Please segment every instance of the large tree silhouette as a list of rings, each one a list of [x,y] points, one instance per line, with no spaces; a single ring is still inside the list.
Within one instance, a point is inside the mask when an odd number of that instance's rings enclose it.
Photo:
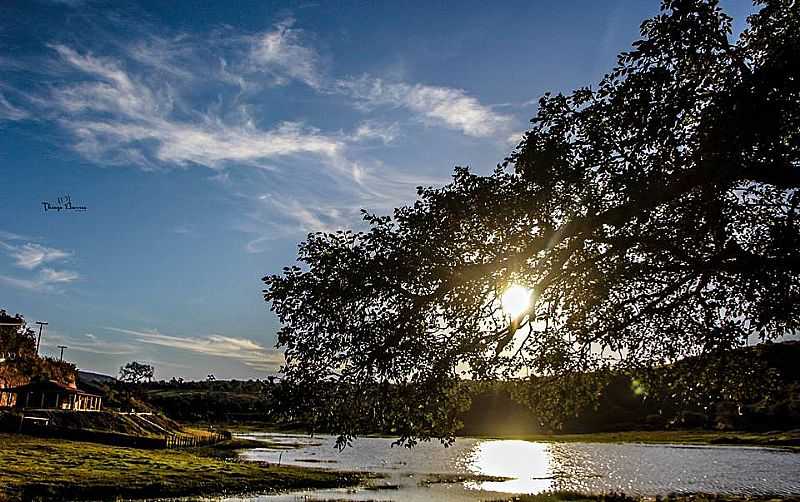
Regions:
[[[299,264],[266,278],[265,296],[282,323],[278,343],[286,349],[286,378],[308,393],[297,401],[347,437],[380,423],[404,438],[449,436],[457,416],[446,400],[465,373],[474,378],[546,376],[559,397],[549,404],[564,407],[588,397],[581,375],[644,369],[692,355],[728,350],[743,344],[748,336],[775,337],[796,329],[800,318],[800,227],[797,222],[800,180],[800,3],[787,0],[762,1],[737,42],[731,43],[731,21],[712,0],[665,0],[661,14],[641,24],[641,37],[596,87],[542,97],[531,128],[514,152],[489,176],[479,176],[457,167],[452,183],[442,188],[419,188],[417,202],[388,216],[366,215],[368,232],[313,233],[299,246]],[[532,307],[514,320],[502,314],[498,298],[511,283],[532,289]]]

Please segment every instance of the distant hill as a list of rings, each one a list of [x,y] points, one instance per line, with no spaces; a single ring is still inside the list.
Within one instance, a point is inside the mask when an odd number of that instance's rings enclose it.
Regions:
[[[108,384],[112,384],[118,381],[115,377],[99,373],[91,372],[90,371],[78,370],[78,378],[79,384],[83,383],[91,385]]]
[[[600,391],[600,396],[596,406],[588,405],[565,419],[558,432],[579,433],[675,428],[694,428],[762,431],[796,429],[800,420],[800,341],[788,341],[780,343],[766,343],[741,348],[725,354],[686,358],[677,363],[654,370],[662,385],[644,393],[637,391],[637,380],[624,374],[614,375]],[[499,434],[509,430],[513,434],[535,432],[538,426],[536,393],[526,392],[529,383],[494,382],[474,385],[471,408],[463,414],[464,434]],[[736,368],[744,377],[736,381],[719,379],[719,374],[730,374],[730,368]],[[771,385],[760,384],[759,379],[768,375]],[[541,432],[555,431],[546,424],[541,424]]]

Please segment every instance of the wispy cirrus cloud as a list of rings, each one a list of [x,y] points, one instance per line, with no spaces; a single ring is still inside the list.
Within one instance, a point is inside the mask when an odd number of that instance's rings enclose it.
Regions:
[[[40,292],[59,292],[58,287],[78,280],[81,276],[77,272],[69,270],[58,270],[44,265],[67,260],[73,253],[31,242],[21,244],[11,243],[20,240],[25,240],[24,236],[7,232],[0,232],[0,237],[5,240],[0,240],[0,249],[4,249],[7,255],[13,259],[13,265],[26,271],[27,275],[23,277],[18,277],[6,275],[0,275],[0,283],[21,289]]]
[[[488,137],[507,132],[512,123],[511,117],[494,111],[492,107],[481,104],[478,99],[469,95],[464,89],[400,82],[388,82],[381,79],[365,75],[359,78],[336,81],[335,87],[338,91],[355,99],[356,104],[367,109],[379,106],[385,106],[408,109],[428,124],[437,125],[461,131],[468,136],[479,137]]]
[[[251,50],[252,59],[272,73],[278,82],[284,84],[293,79],[302,82],[323,93],[343,94],[355,100],[355,105],[364,109],[380,106],[403,108],[420,117],[429,125],[438,125],[461,131],[468,136],[479,137],[488,137],[507,133],[512,122],[512,117],[497,112],[460,88],[390,81],[368,75],[357,78],[330,79],[321,68],[319,53],[304,41],[304,32],[294,27],[296,20],[289,18],[276,24],[275,29],[254,38]]]
[[[321,73],[320,64],[321,59],[317,51],[303,42],[304,32],[294,27],[296,21],[292,18],[287,18],[275,24],[274,29],[261,34],[253,38],[250,57],[256,69],[267,71],[275,78],[277,83],[284,84],[291,80],[298,80],[317,90],[322,86],[323,77]]]
[[[315,90],[321,97],[344,96],[363,112],[383,107],[405,110],[425,124],[446,127],[474,137],[507,136],[510,119],[459,88],[391,81],[367,75],[356,78],[332,78],[325,69],[318,51],[307,40],[313,37],[295,26],[294,18],[285,18],[263,33],[248,35],[232,33],[225,36],[194,37],[187,35],[160,36],[150,33],[136,41],[115,41],[116,55],[98,55],[57,42],[48,45],[58,58],[44,67],[57,68],[58,81],[25,94],[28,107],[13,105],[0,94],[0,113],[19,120],[34,114],[57,123],[75,137],[74,149],[94,162],[137,165],[148,168],[170,165],[197,164],[218,169],[235,163],[261,164],[270,159],[308,155],[324,160],[335,156],[339,164],[347,155],[348,143],[376,139],[389,143],[398,135],[398,127],[376,129],[377,121],[370,119],[354,126],[354,133],[324,132],[302,120],[285,120],[264,127],[254,120],[248,99],[256,98],[249,92],[263,87],[263,73],[270,74],[279,85],[299,81]],[[217,90],[217,101],[197,104],[188,96],[205,87]],[[239,91],[224,90],[225,86],[235,85]]]
[[[71,117],[61,123],[77,137],[76,150],[92,159],[119,161],[151,166],[158,162],[178,165],[197,164],[212,168],[222,167],[230,162],[255,163],[268,159],[306,154],[321,157],[337,157],[344,147],[341,140],[298,122],[283,122],[270,129],[260,129],[251,120],[231,123],[218,114],[194,112],[190,120],[181,120],[170,87],[160,88],[128,73],[119,61],[80,53],[61,44],[54,47],[61,59],[90,80],[54,90],[54,102]]]
[[[249,253],[261,253],[275,240],[303,233],[334,231],[348,226],[357,219],[360,207],[356,205],[337,204],[333,200],[323,204],[310,197],[303,198],[286,194],[265,193],[256,197],[245,219],[237,224],[237,229],[252,236],[245,245],[245,250]]]
[[[0,275],[0,283],[16,288],[31,291],[41,291],[42,289],[46,289],[45,285],[35,280],[15,277],[4,275]]]
[[[112,356],[130,355],[137,353],[137,348],[132,344],[123,342],[111,341],[101,338],[91,333],[85,333],[79,336],[68,336],[53,330],[48,333],[45,344],[51,347],[55,347],[60,344],[67,345],[70,351],[75,351]]]
[[[362,209],[367,208],[373,212],[389,211],[403,203],[410,193],[414,193],[417,186],[435,186],[448,182],[446,177],[431,177],[392,169],[378,161],[368,167],[354,162],[352,168],[358,191],[348,196],[334,196],[323,198],[309,191],[290,194],[267,192],[246,199],[249,209],[236,225],[237,229],[251,236],[245,247],[248,253],[259,253],[269,248],[272,241],[311,232],[326,232],[352,227],[363,218]]]
[[[400,132],[399,127],[397,123],[387,124],[378,121],[370,120],[359,123],[350,138],[356,142],[362,142],[378,140],[385,145],[393,142],[399,136]]]
[[[13,287],[30,291],[39,292],[56,293],[61,291],[58,286],[70,283],[80,278],[80,276],[77,272],[65,270],[56,270],[44,268],[32,277],[26,277],[22,278],[5,275],[0,275],[0,282]]]
[[[3,231],[5,230],[0,230],[0,242],[4,240],[12,241],[29,240],[34,240],[29,237],[24,235],[13,232]]]
[[[355,100],[355,105],[364,109],[380,106],[403,108],[420,117],[429,125],[438,125],[461,131],[468,136],[487,137],[507,133],[512,122],[512,117],[497,112],[460,88],[390,81],[368,75],[357,78],[332,79],[326,75],[320,67],[320,56],[314,48],[304,43],[302,31],[294,28],[295,20],[290,18],[276,24],[275,29],[256,38],[251,49],[253,59],[272,72],[279,83],[286,83],[291,79],[298,80],[323,93],[343,94]]]
[[[149,331],[141,331],[111,327],[110,330],[132,336],[136,342],[172,348],[215,357],[219,357],[237,360],[250,367],[265,372],[276,372],[284,362],[283,353],[275,349],[269,349],[250,339],[225,336],[216,334],[203,337],[185,337],[166,335],[162,334],[155,330]]]
[[[15,121],[29,118],[31,114],[27,111],[10,103],[3,93],[0,91],[0,121],[2,120]]]
[[[15,261],[16,266],[26,269],[31,270],[43,264],[63,260],[71,256],[71,253],[60,249],[49,247],[34,243],[28,243],[18,246],[5,243],[0,243],[8,252],[8,253]]]
[[[52,284],[69,283],[77,280],[80,276],[77,272],[68,270],[55,270],[51,268],[42,268],[40,271],[40,277],[43,282],[47,284]]]

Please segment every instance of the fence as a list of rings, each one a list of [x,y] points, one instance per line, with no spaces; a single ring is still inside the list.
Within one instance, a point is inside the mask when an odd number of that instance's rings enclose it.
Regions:
[[[206,435],[201,436],[188,434],[169,434],[165,436],[165,447],[171,449],[188,448],[215,444],[232,438],[231,433],[227,431],[221,432],[212,432]]]
[[[41,419],[29,420],[34,417],[21,416],[16,426],[11,424],[11,414],[4,420],[0,420],[0,430],[4,430],[42,437],[47,437],[80,441],[84,441],[110,445],[148,449],[172,449],[189,448],[209,445],[231,439],[232,435],[229,431],[213,432],[202,435],[166,433],[163,437],[155,437],[139,436],[121,433],[63,427],[54,425]]]

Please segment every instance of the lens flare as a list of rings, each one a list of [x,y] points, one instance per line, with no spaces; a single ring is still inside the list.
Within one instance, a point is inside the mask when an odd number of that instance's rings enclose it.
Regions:
[[[531,304],[531,291],[527,288],[517,285],[513,285],[505,290],[501,297],[501,305],[503,310],[506,314],[514,319],[516,319],[530,308]]]

